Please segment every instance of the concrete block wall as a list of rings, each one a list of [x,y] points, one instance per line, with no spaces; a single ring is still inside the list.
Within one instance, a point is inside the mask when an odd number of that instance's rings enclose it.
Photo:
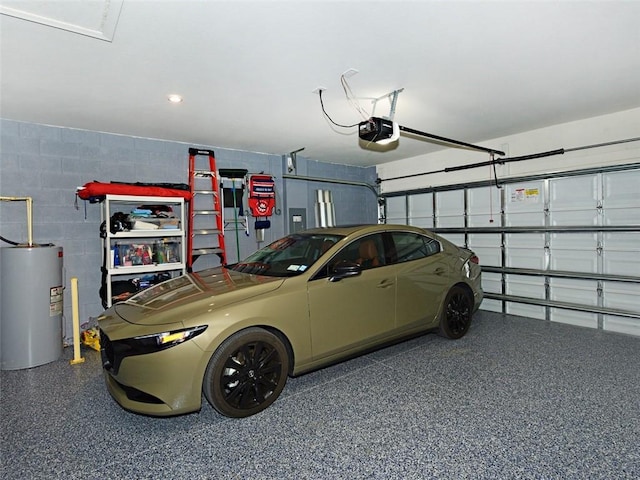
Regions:
[[[377,197],[374,190],[362,185],[349,185],[336,183],[296,180],[288,178],[285,183],[285,190],[288,196],[286,204],[290,208],[304,208],[307,212],[307,226],[311,228],[316,226],[315,212],[316,200],[316,191],[320,189],[331,191],[335,208],[336,220],[336,225],[344,225],[362,223],[377,223]],[[365,183],[371,186],[375,186],[377,177],[375,167],[366,168],[320,162],[313,160],[298,157],[294,176],[329,179],[358,183]]]
[[[283,156],[218,148],[214,146],[197,145],[20,122],[0,118],[0,196],[32,196],[34,203],[34,243],[54,243],[64,248],[64,337],[70,343],[72,334],[71,317],[70,278],[79,278],[80,316],[81,324],[102,311],[98,293],[101,281],[100,205],[76,200],[75,189],[89,181],[156,182],[188,183],[188,147],[214,149],[218,168],[243,168],[252,173],[264,172],[275,176],[279,215],[271,217],[272,228],[265,233],[265,244],[287,233],[288,222],[285,216],[289,205],[309,208],[309,226],[313,226],[313,208],[316,188],[332,189],[340,223],[375,223],[377,216],[375,196],[368,188],[290,180],[284,181],[282,175],[287,172]],[[375,167],[366,168],[329,164],[298,157],[298,163],[306,175],[375,183]],[[27,238],[25,202],[0,202],[0,236],[25,243]],[[236,245],[240,245],[240,258],[244,258],[258,247],[253,229],[254,219],[248,217],[250,235],[238,231],[238,242],[233,231],[227,233],[226,241],[230,262],[238,258]],[[195,270],[212,266],[206,256],[194,263]],[[233,219],[233,209],[225,209],[225,218]],[[9,247],[6,243],[0,241],[0,247]]]

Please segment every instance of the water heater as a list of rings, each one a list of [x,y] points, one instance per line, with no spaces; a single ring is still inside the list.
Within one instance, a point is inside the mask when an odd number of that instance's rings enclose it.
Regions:
[[[0,248],[0,370],[14,370],[34,367],[57,360],[62,356],[63,340],[62,324],[63,304],[63,247],[49,246],[21,246]]]

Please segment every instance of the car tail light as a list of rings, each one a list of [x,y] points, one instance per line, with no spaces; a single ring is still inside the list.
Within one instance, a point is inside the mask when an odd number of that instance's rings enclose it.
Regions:
[[[469,259],[470,262],[475,264],[479,264],[479,258],[478,256],[474,254]]]

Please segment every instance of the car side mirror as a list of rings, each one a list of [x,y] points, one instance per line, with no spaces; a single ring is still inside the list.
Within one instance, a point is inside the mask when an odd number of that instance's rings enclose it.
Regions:
[[[348,277],[359,276],[363,270],[359,264],[350,262],[341,262],[332,269],[331,275],[328,280],[331,282],[336,282]]]

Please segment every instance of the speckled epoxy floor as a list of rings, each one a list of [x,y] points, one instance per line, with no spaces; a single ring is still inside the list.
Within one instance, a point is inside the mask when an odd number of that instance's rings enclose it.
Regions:
[[[640,338],[479,311],[468,335],[459,341],[449,341],[434,335],[423,336],[289,381],[280,399],[263,413],[240,421],[221,417],[207,405],[198,413],[172,418],[149,418],[124,411],[112,400],[103,385],[98,352],[83,350],[86,363],[70,366],[71,349],[65,349],[65,359],[33,369],[1,372],[1,477],[7,479],[166,479],[408,479],[441,478],[640,479]]]

